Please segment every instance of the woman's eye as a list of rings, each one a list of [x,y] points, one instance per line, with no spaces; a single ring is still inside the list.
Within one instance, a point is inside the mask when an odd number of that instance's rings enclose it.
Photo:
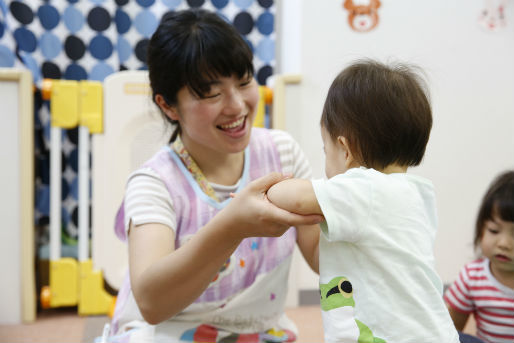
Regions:
[[[240,83],[240,86],[243,87],[249,85],[251,83],[252,79],[247,80]]]
[[[499,233],[499,230],[494,228],[489,228],[487,229],[490,233],[495,234]]]
[[[203,96],[203,99],[212,99],[217,97],[221,94],[219,93],[216,93],[212,94],[208,94]]]

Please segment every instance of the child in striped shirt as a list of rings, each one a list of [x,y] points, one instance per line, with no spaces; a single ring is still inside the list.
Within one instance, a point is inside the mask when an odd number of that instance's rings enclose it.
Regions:
[[[463,329],[470,314],[474,315],[477,326],[477,335],[488,343],[514,343],[514,171],[509,171],[500,175],[493,181],[484,197],[477,217],[474,242],[475,247],[479,249],[482,257],[464,266],[457,279],[446,292],[444,297],[457,330]]]

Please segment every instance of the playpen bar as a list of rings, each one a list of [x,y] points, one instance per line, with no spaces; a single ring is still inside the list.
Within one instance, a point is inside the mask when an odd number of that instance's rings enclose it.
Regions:
[[[88,248],[89,236],[88,234],[89,230],[89,128],[86,126],[79,126],[79,149],[78,158],[79,168],[78,172],[79,182],[78,223],[78,257],[79,261],[86,261],[89,256]]]
[[[50,185],[51,189],[50,194],[50,261],[56,261],[60,259],[61,255],[61,128],[53,126],[51,128],[51,142],[50,165]]]

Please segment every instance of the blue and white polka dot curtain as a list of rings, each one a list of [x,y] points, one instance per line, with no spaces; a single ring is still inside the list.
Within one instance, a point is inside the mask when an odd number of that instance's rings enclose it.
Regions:
[[[133,0],[84,0],[34,1],[2,1],[0,7],[0,67],[10,67],[23,65],[32,71],[35,82],[39,83],[43,78],[61,78],[75,80],[89,79],[102,81],[106,76],[120,69],[145,69],[146,46],[160,19],[165,12],[194,7],[200,7],[215,11],[232,23],[244,37],[255,53],[256,76],[260,84],[265,84],[267,77],[272,73],[274,62],[274,0]]]
[[[191,8],[202,8],[215,11],[235,26],[254,51],[254,65],[258,82],[264,85],[272,73],[275,62],[275,35],[274,28],[275,6],[273,0],[80,0],[12,1],[0,0],[0,67],[22,67],[30,69],[38,87],[44,78],[79,80],[85,79],[102,81],[109,75],[119,70],[132,69],[145,69],[146,47],[162,16],[169,11]],[[43,101],[37,90],[35,116],[36,136],[36,223],[39,227],[46,228],[49,212],[49,126],[50,119],[48,102]],[[63,237],[72,243],[77,236],[77,135],[77,129],[63,131],[63,160],[62,199]]]

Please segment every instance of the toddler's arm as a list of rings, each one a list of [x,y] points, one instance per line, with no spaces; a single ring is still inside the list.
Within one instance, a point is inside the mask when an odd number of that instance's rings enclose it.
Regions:
[[[469,313],[460,312],[454,308],[447,304],[448,309],[452,320],[455,326],[458,331],[462,331],[466,325],[467,322],[470,315]]]
[[[272,186],[266,193],[269,200],[273,204],[290,212],[304,215],[311,214],[323,214],[316,198],[312,184],[310,180],[302,179],[287,179]]]

